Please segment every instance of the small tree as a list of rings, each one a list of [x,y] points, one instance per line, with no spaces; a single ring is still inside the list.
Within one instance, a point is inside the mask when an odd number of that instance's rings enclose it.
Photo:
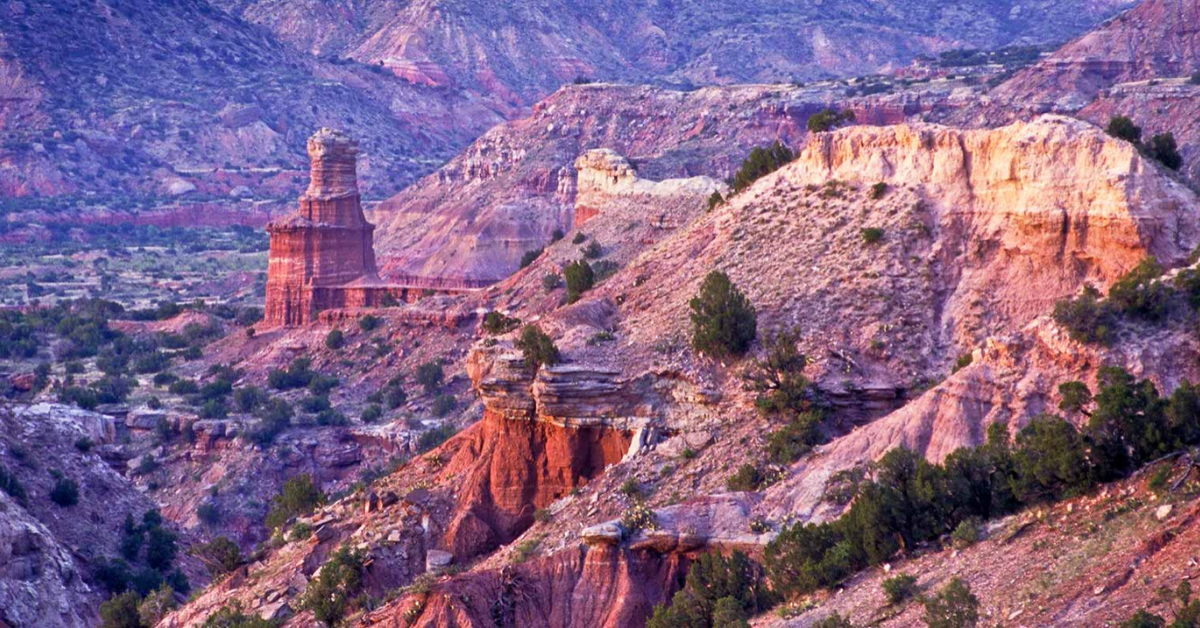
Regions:
[[[956,576],[934,596],[924,600],[925,612],[923,619],[929,628],[973,628],[977,625],[979,618],[979,601],[972,593],[968,584]]]
[[[706,211],[711,211],[718,206],[724,203],[725,200],[719,191],[714,191],[708,198],[706,202]]]
[[[757,318],[754,307],[740,290],[734,285],[726,274],[720,271],[711,271],[704,280],[698,295],[689,302],[693,332],[693,346],[698,351],[717,358],[722,358],[744,354],[750,347],[756,335]]]
[[[303,607],[312,611],[317,620],[331,628],[340,624],[353,604],[353,600],[358,594],[362,587],[363,556],[357,549],[353,550],[342,547],[322,566],[318,575],[310,584],[301,602]]]
[[[138,610],[138,605],[141,597],[134,591],[129,591],[116,596],[101,604],[100,610],[101,628],[144,628]]]
[[[490,311],[484,316],[483,327],[486,332],[492,335],[497,335],[506,333],[514,329],[519,326],[521,321],[516,318],[508,316],[501,312],[497,311]]]
[[[586,260],[578,260],[566,266],[564,272],[567,296],[567,303],[573,303],[578,301],[582,294],[594,286],[595,278],[593,270]]]
[[[1107,126],[1106,131],[1110,136],[1127,141],[1136,145],[1140,143],[1141,137],[1142,129],[1133,122],[1131,118],[1121,115],[1116,115],[1111,118]]]
[[[431,361],[419,365],[416,370],[415,377],[418,384],[422,386],[427,394],[433,394],[439,389],[443,382],[444,378],[444,372],[440,361]]]
[[[527,251],[522,257],[520,261],[520,268],[523,269],[529,266],[540,257],[544,251],[543,247],[538,249]]]
[[[292,517],[309,513],[325,501],[325,496],[314,483],[311,475],[303,474],[290,479],[285,483],[281,493],[272,499],[272,506],[266,518],[266,524],[268,528],[275,529],[280,528],[289,521]]]
[[[811,116],[807,122],[807,128],[809,132],[816,133],[826,132],[834,129],[846,123],[854,122],[857,118],[852,110],[844,110],[841,112],[827,108]]]
[[[64,476],[60,473],[57,473],[56,482],[50,493],[51,500],[60,507],[68,507],[76,505],[79,499],[79,493],[78,484],[73,480]]]
[[[324,343],[327,348],[335,351],[341,349],[344,345],[345,341],[343,332],[339,329],[333,329],[325,337]]]
[[[240,550],[236,543],[224,536],[218,536],[210,542],[196,546],[190,552],[201,560],[215,579],[236,569],[243,562]]]
[[[523,329],[521,334],[514,344],[523,354],[526,364],[536,369],[546,365],[557,364],[561,358],[560,354],[552,339],[536,325],[526,325]]]
[[[1179,153],[1176,140],[1172,133],[1168,132],[1154,135],[1146,146],[1146,150],[1150,157],[1158,161],[1171,170],[1179,170],[1183,163],[1182,155]]]

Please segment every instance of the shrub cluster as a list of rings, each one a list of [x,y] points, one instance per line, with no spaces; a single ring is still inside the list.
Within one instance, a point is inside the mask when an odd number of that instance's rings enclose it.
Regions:
[[[1109,122],[1106,131],[1109,135],[1132,143],[1146,156],[1158,161],[1166,167],[1172,170],[1179,170],[1183,162],[1182,156],[1179,152],[1176,140],[1173,133],[1169,132],[1153,135],[1148,142],[1142,142],[1142,129],[1126,116],[1118,115],[1112,117]]]
[[[796,154],[780,142],[776,141],[771,147],[755,147],[743,161],[738,169],[728,183],[735,193],[744,189],[760,178],[777,170],[794,159]],[[715,206],[712,198],[709,199],[710,207]]]
[[[657,605],[650,620],[646,623],[647,628],[674,628],[680,626],[734,626],[745,625],[746,620],[773,605],[777,601],[764,582],[762,568],[740,551],[735,551],[727,558],[715,552],[703,555],[689,568],[684,587],[674,595],[669,606]]]
[[[1080,494],[1099,482],[1120,478],[1163,455],[1200,442],[1200,388],[1184,382],[1169,398],[1162,398],[1149,380],[1138,380],[1119,368],[1104,368],[1100,375],[1101,388],[1094,398],[1077,390],[1083,385],[1074,381],[1066,386],[1072,391],[1072,407],[1091,414],[1087,426],[1081,431],[1059,416],[1035,416],[1011,444],[1004,426],[992,425],[985,446],[956,450],[940,466],[904,448],[894,449],[881,459],[870,476],[857,484],[849,511],[837,522],[786,526],[766,550],[766,568],[777,591],[791,596],[838,584],[859,569],[884,562],[897,553],[955,531],[963,522],[1002,515],[1024,506]]]

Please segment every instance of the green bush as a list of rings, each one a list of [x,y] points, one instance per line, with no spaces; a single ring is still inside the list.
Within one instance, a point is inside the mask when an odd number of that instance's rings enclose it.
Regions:
[[[1,464],[0,467],[0,489],[19,502],[24,502],[27,496],[27,494],[23,486],[15,475]]]
[[[924,600],[925,611],[923,619],[929,628],[974,628],[979,620],[979,601],[972,593],[966,582],[957,577],[954,578],[934,596]]]
[[[379,317],[372,315],[366,315],[360,318],[359,318],[357,323],[361,331],[365,333],[369,333],[375,330],[381,325],[382,321]]]
[[[136,592],[131,591],[117,595],[102,603],[100,607],[101,628],[145,628],[142,623],[138,608],[141,598]]]
[[[1050,415],[1037,416],[1017,435],[1013,452],[1013,459],[1016,476],[1013,482],[1014,494],[1025,504],[1059,499],[1077,493],[1090,485],[1091,479],[1082,440],[1074,426],[1061,418]]]
[[[1148,257],[1140,262],[1137,266],[1114,283],[1110,289],[1108,297],[1110,306],[1123,313],[1152,321],[1160,320],[1166,315],[1170,293],[1169,288],[1157,279],[1163,274],[1164,270],[1154,257]]]
[[[889,188],[888,184],[884,182],[879,182],[872,185],[869,196],[873,200],[879,200],[886,194]]]
[[[843,124],[855,121],[856,117],[853,111],[848,109],[841,112],[827,108],[811,116],[807,122],[807,128],[809,132],[816,133],[826,132],[835,129]]]
[[[588,236],[581,232],[577,232],[572,240],[572,244],[577,245],[581,244],[586,240]]]
[[[778,141],[769,147],[755,147],[743,161],[738,169],[729,182],[735,193],[743,190],[760,178],[777,170],[794,159],[795,155],[791,150]]]
[[[974,544],[980,539],[981,533],[981,522],[977,519],[972,517],[962,520],[955,528],[951,535],[952,542],[957,548],[961,549]]]
[[[386,406],[390,409],[396,409],[405,404],[407,400],[407,394],[399,384],[387,386],[384,391],[383,400]]]
[[[1117,115],[1110,118],[1106,131],[1110,136],[1127,141],[1136,145],[1140,143],[1141,137],[1142,129],[1133,122],[1128,116]]]
[[[824,443],[826,439],[822,426],[823,421],[821,413],[813,411],[806,411],[797,415],[782,428],[769,434],[767,444],[767,451],[769,459],[776,464],[787,465],[795,462],[808,453],[817,445]]]
[[[339,329],[332,329],[326,336],[324,342],[326,348],[336,351],[342,348],[345,343],[344,333]]]
[[[383,414],[383,410],[381,406],[377,404],[368,404],[362,411],[360,417],[363,423],[374,423],[380,420]]]
[[[417,383],[423,387],[426,394],[432,394],[438,391],[442,384],[444,379],[444,373],[442,365],[440,361],[429,361],[418,366],[415,373],[415,379]]]
[[[541,256],[544,251],[543,247],[538,249],[527,251],[522,257],[520,261],[519,268],[523,269],[529,266]]]
[[[567,265],[564,270],[567,299],[567,303],[573,303],[579,300],[583,293],[591,289],[595,282],[595,276],[592,268],[586,260],[578,260]]]
[[[549,365],[557,364],[561,359],[560,354],[552,339],[536,325],[525,325],[519,338],[514,342],[514,346],[522,352],[526,365],[536,369]]]
[[[1078,298],[1056,301],[1053,313],[1053,317],[1057,324],[1066,329],[1073,340],[1083,343],[1107,345],[1113,340],[1116,321],[1109,307],[1100,301],[1100,293],[1094,288],[1088,285]]]
[[[325,502],[325,496],[315,484],[310,474],[303,474],[287,480],[284,485],[280,494],[274,497],[265,521],[266,526],[272,530],[279,529],[294,517],[306,515],[310,513]]]
[[[1173,133],[1168,132],[1154,135],[1144,149],[1150,157],[1158,161],[1166,167],[1172,170],[1179,170],[1184,162],[1180,153]]]
[[[256,386],[251,385],[236,389],[233,393],[234,401],[239,410],[246,413],[252,412],[268,400],[266,392]]]
[[[711,271],[704,280],[698,295],[689,302],[691,320],[693,329],[692,344],[697,351],[719,359],[743,354],[748,351],[756,335],[757,317],[754,307],[740,290],[732,283],[727,275],[720,271]]]
[[[727,558],[718,553],[703,554],[689,569],[683,588],[674,595],[669,606],[659,605],[654,608],[653,615],[646,624],[646,628],[673,628],[687,626],[708,626],[728,628],[746,625],[744,621],[775,604],[776,599],[765,584],[762,568],[740,551],[736,550]]]
[[[744,492],[757,491],[765,479],[761,471],[753,464],[747,463],[740,466],[732,476],[728,478],[726,483],[728,490],[738,492]]]
[[[602,246],[594,239],[592,239],[587,246],[580,251],[583,256],[588,259],[596,259],[602,257],[604,253]]]
[[[74,480],[58,474],[54,485],[49,495],[50,499],[57,505],[61,507],[70,507],[76,505],[79,500],[79,489],[78,485]]]
[[[791,331],[785,331],[771,336],[766,342],[766,354],[764,359],[756,360],[746,376],[750,390],[756,393],[755,404],[759,411],[767,415],[782,414],[793,418],[813,408],[814,392],[812,385],[804,373],[808,360],[798,349],[799,334]]]
[[[315,374],[311,369],[311,359],[303,357],[298,357],[291,362],[287,369],[272,369],[268,374],[268,383],[270,387],[279,390],[290,390],[308,386]]]
[[[860,234],[864,243],[869,245],[877,243],[882,240],[885,234],[883,229],[872,227],[860,229]]]
[[[719,191],[714,191],[708,198],[706,202],[706,211],[710,212],[715,208],[725,202],[725,200]]]
[[[202,628],[278,628],[278,624],[262,618],[255,614],[246,614],[238,602],[234,601],[231,606],[224,606],[206,618]]]
[[[900,604],[914,597],[918,593],[917,578],[909,574],[899,574],[899,575],[887,578],[882,583],[882,588],[889,604],[896,605]]]
[[[506,333],[515,329],[520,325],[521,321],[515,317],[510,317],[499,311],[490,311],[485,316],[483,322],[483,327],[486,332],[492,335],[498,335]]]
[[[315,618],[326,626],[331,627],[339,625],[348,613],[356,604],[356,599],[363,585],[364,558],[359,550],[343,547],[333,554],[310,583],[301,601],[302,607],[313,612]]]
[[[548,273],[542,277],[542,284],[543,288],[546,292],[550,292],[562,285],[563,281],[562,277],[555,273]]]
[[[218,536],[211,541],[193,547],[191,553],[202,561],[214,579],[218,579],[225,574],[229,573],[242,564],[243,560],[239,546],[226,536]]]

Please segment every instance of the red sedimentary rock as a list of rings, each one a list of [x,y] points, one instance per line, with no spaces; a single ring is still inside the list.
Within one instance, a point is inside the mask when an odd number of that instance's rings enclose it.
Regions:
[[[366,221],[362,212],[356,177],[357,142],[341,132],[323,128],[308,140],[308,152],[311,159],[311,184],[301,199],[298,211],[282,220],[272,222],[267,229],[271,236],[265,318],[267,325],[295,325],[310,322],[317,311],[335,305],[332,292],[323,288],[344,286],[358,280],[377,280],[373,244],[374,226]]]

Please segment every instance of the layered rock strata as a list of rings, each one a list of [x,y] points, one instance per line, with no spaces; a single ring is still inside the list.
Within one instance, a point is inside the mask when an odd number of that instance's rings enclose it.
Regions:
[[[271,239],[269,257],[265,323],[270,326],[291,326],[311,323],[321,310],[370,307],[416,300],[424,291],[437,289],[429,285],[415,286],[383,283],[378,277],[373,244],[374,225],[365,220],[357,183],[356,164],[358,152],[358,143],[340,131],[322,128],[308,140],[308,153],[311,160],[311,181],[306,193],[300,198],[298,211],[267,226]],[[455,285],[450,291],[463,289]]]
[[[650,205],[669,197],[688,196],[708,196],[715,192],[725,192],[727,187],[715,179],[704,176],[658,181],[651,181],[639,178],[636,170],[629,161],[611,149],[594,149],[586,152],[575,161],[574,166],[577,173],[574,226],[578,228],[595,216],[615,197],[639,197]]]

